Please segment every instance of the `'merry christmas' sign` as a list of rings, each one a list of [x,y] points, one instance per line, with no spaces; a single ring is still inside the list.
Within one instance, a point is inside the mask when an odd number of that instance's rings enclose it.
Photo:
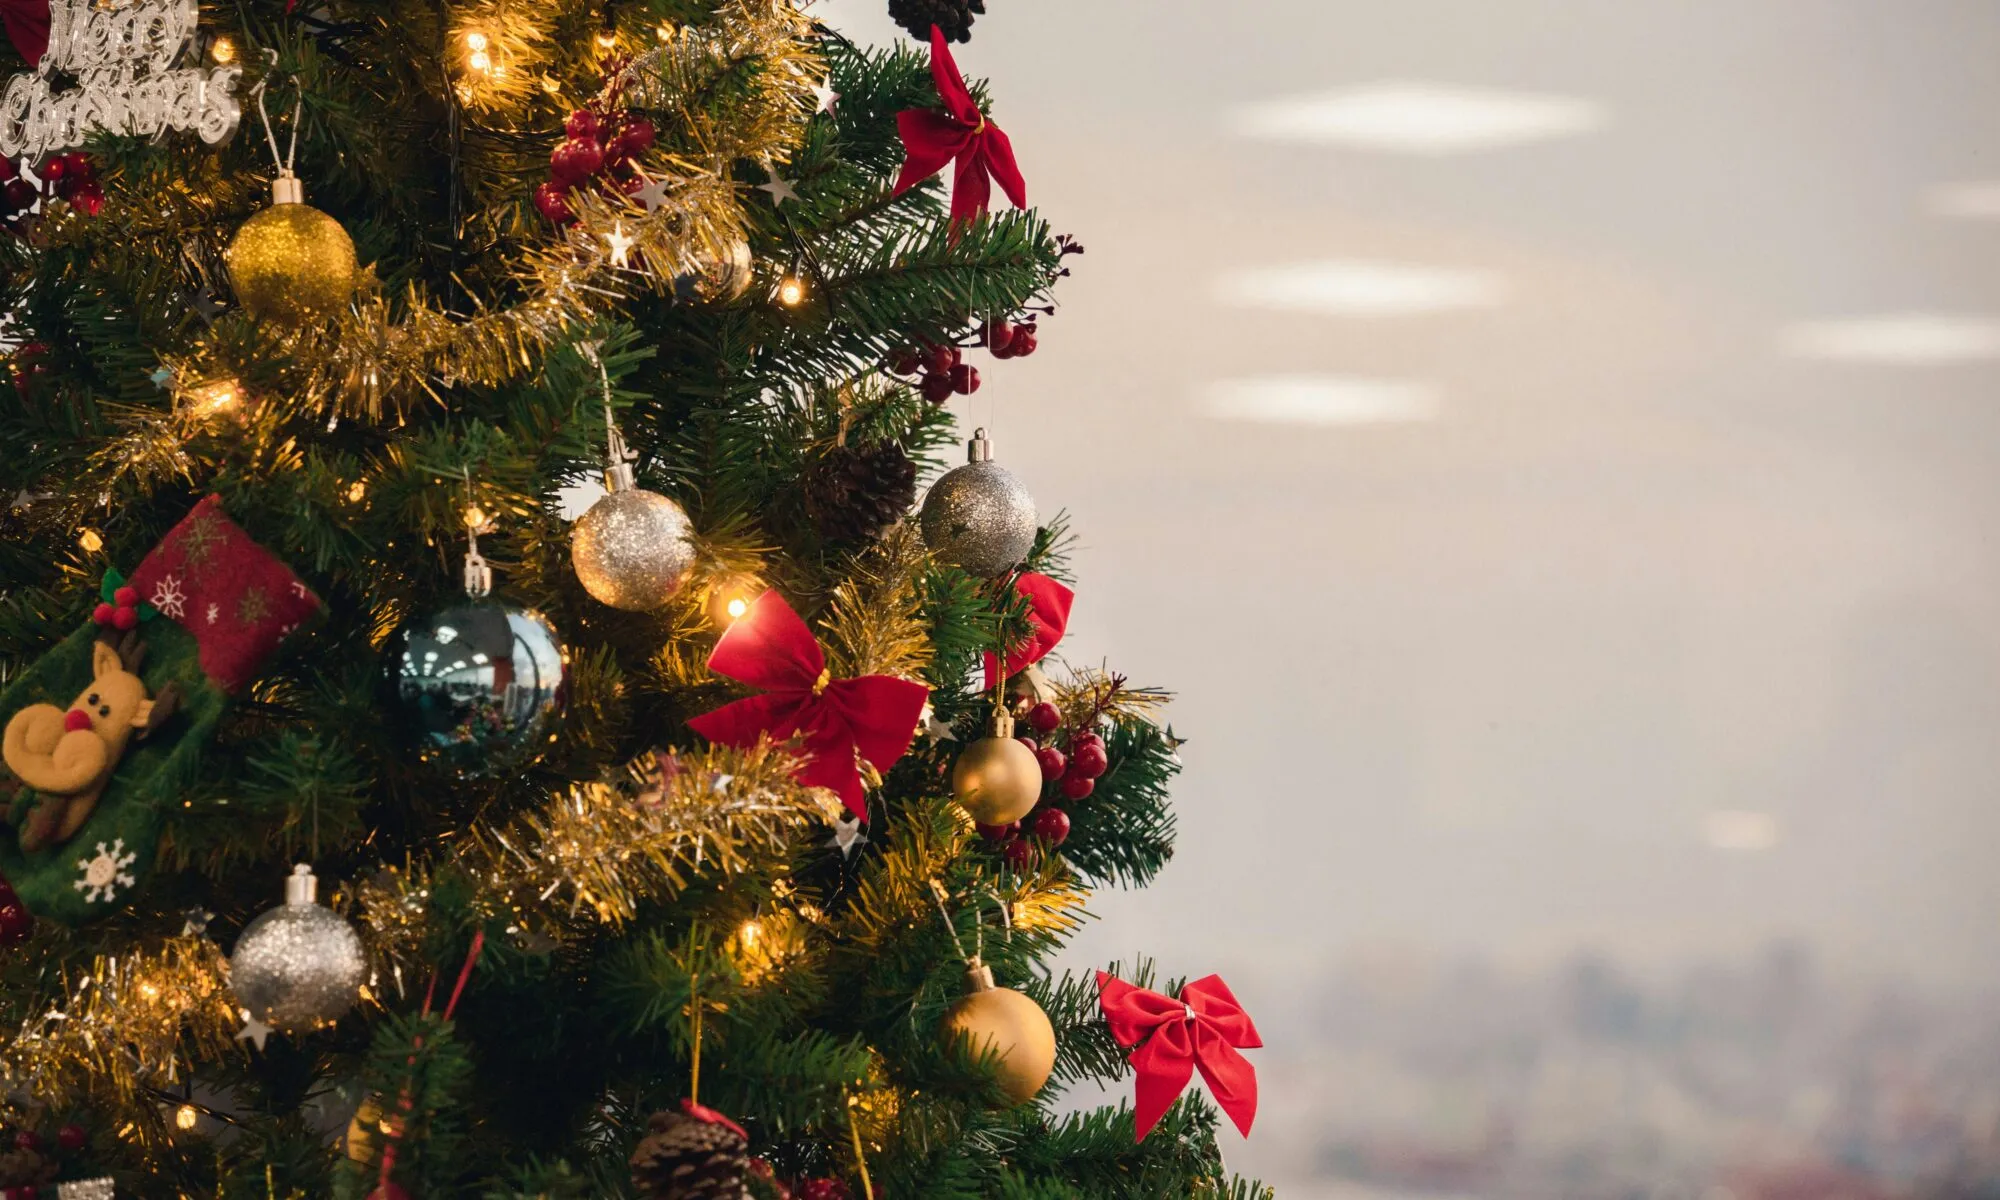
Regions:
[[[195,32],[198,17],[196,0],[129,0],[101,5],[93,0],[51,0],[48,44],[34,73],[14,76],[0,95],[0,155],[38,158],[47,153],[80,145],[95,130],[146,136],[169,130],[193,130],[211,144],[231,136],[241,116],[234,90],[242,70],[234,66],[174,68]],[[76,86],[55,91],[53,79],[74,78]]]

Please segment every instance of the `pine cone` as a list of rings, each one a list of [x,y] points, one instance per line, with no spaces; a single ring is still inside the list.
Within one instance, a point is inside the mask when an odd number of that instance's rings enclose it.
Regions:
[[[937,25],[949,41],[968,42],[975,14],[985,14],[984,0],[889,0],[889,12],[892,18],[918,40],[928,42],[932,26]]]
[[[871,540],[908,512],[915,500],[916,467],[897,442],[883,441],[867,447],[837,446],[808,468],[803,483],[806,506],[822,536],[836,543],[856,543]]]
[[[744,1180],[749,1161],[746,1138],[734,1125],[720,1119],[711,1120],[692,1111],[654,1113],[649,1120],[650,1133],[640,1141],[630,1160],[634,1188],[643,1200],[744,1200],[748,1193]]]

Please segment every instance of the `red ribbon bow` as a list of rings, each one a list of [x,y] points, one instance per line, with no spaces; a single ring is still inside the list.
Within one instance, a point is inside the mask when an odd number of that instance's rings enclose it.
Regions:
[[[1100,1006],[1119,1045],[1134,1049],[1128,1059],[1137,1072],[1135,1115],[1136,1140],[1143,1140],[1187,1087],[1197,1066],[1218,1105],[1247,1137],[1257,1109],[1257,1085],[1254,1067],[1238,1051],[1263,1045],[1251,1021],[1220,976],[1213,975],[1185,984],[1178,999],[1144,989],[1099,971]]]
[[[1005,662],[1005,676],[1010,677],[1045,658],[1056,646],[1064,635],[1074,597],[1072,590],[1054,579],[1034,572],[1024,572],[1015,581],[1014,590],[1029,600],[1030,636],[1010,649]],[[1000,679],[998,657],[988,651],[985,656],[985,687],[989,692],[998,686]]]
[[[4,24],[7,36],[30,69],[35,69],[46,51],[51,29],[51,14],[49,0],[0,0],[0,24]]]
[[[857,819],[866,820],[867,809],[856,758],[866,759],[878,772],[889,770],[909,748],[929,694],[925,685],[885,675],[834,680],[830,677],[821,648],[805,624],[777,592],[767,590],[719,640],[707,663],[710,670],[764,691],[688,721],[691,728],[715,743],[740,747],[751,747],[766,733],[777,742],[801,735],[806,758],[796,777],[802,784],[834,790]]]
[[[1025,183],[1006,134],[983,115],[960,74],[941,30],[934,24],[931,37],[931,70],[944,109],[910,109],[898,113],[898,129],[907,154],[895,187],[896,196],[937,173],[956,159],[951,215],[955,223],[988,210],[990,179],[996,179],[1016,208],[1027,206]]]

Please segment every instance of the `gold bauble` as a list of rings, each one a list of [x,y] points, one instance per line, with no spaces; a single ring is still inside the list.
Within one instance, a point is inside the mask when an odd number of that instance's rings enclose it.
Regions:
[[[952,783],[955,801],[979,823],[992,826],[1003,826],[1026,817],[1039,801],[1045,781],[1037,755],[1012,736],[1013,721],[1004,714],[996,719],[993,735],[968,744],[953,768]]]
[[[968,994],[949,1009],[944,1020],[944,1037],[961,1042],[973,1054],[990,1052],[998,1056],[997,1077],[1009,1098],[1016,1104],[1028,1102],[1040,1091],[1052,1072],[1056,1054],[1055,1034],[1048,1016],[1031,998],[1016,990],[995,986],[991,970],[975,958],[968,963],[967,978]]]
[[[354,290],[357,267],[353,242],[337,220],[301,202],[296,178],[280,177],[274,184],[274,204],[243,223],[224,253],[231,283],[239,302],[252,318],[296,325],[330,314],[350,302]]]

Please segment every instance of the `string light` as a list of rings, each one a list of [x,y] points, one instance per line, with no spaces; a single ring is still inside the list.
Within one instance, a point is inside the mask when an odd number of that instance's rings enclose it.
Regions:
[[[82,549],[88,553],[98,553],[103,547],[103,541],[101,535],[95,530],[87,528],[81,531],[78,541]]]
[[[199,1113],[193,1105],[183,1103],[175,1112],[174,1121],[177,1128],[183,1131],[189,1131],[194,1129],[198,1123]]]
[[[355,481],[346,492],[346,499],[351,503],[360,503],[364,498],[367,490],[365,481]]]
[[[214,415],[235,409],[241,404],[244,394],[240,384],[234,378],[221,378],[202,382],[185,389],[183,396],[194,411],[203,415]]]
[[[484,33],[475,31],[466,34],[465,41],[469,51],[468,64],[471,69],[483,73],[491,72],[493,66],[491,57],[488,52],[489,40]]]
[[[747,613],[753,600],[762,587],[758,580],[749,575],[733,574],[719,577],[709,583],[706,604],[711,621],[718,627],[728,627]]]
[[[807,289],[804,280],[795,274],[788,274],[779,284],[777,292],[777,300],[786,307],[796,307],[806,299]]]
[[[485,529],[489,522],[489,517],[479,505],[469,505],[465,510],[463,519],[467,527],[476,531]]]
[[[213,42],[210,49],[211,58],[218,64],[228,64],[234,62],[237,56],[236,49],[231,41],[226,37],[217,37]]]
[[[608,54],[615,49],[617,41],[616,30],[606,29],[597,33],[595,37],[595,43],[600,53]]]
[[[732,622],[740,618],[747,613],[749,605],[747,601],[740,597],[729,599],[727,606],[727,612]]]

